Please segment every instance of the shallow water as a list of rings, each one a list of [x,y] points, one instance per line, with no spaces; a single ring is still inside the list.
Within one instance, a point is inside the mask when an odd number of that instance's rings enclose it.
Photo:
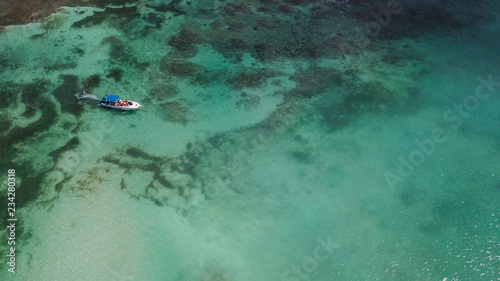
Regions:
[[[374,15],[382,17],[388,5],[346,1],[250,1],[245,4],[222,1],[183,2],[155,1],[105,8],[65,7],[42,22],[9,26],[0,31],[0,90],[4,101],[0,107],[2,171],[16,169],[17,191],[16,274],[8,272],[9,265],[2,263],[0,280],[499,280],[500,254],[499,226],[500,172],[500,136],[499,3],[488,1],[477,3],[456,1],[398,2],[401,6],[377,26]],[[139,110],[125,113],[99,107],[95,99],[112,93],[143,104]],[[3,257],[9,245],[0,242]],[[370,37],[362,32],[370,23]],[[2,184],[2,197],[7,193],[7,184]]]

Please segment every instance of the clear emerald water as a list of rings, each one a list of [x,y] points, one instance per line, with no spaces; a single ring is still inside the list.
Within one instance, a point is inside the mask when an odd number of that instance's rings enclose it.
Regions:
[[[380,32],[367,34],[366,27],[377,28],[374,14],[381,16],[385,3],[361,5],[353,1],[252,1],[236,4],[226,1],[175,2],[155,1],[106,8],[64,7],[42,22],[9,26],[0,31],[0,93],[4,103],[0,106],[2,193],[5,203],[7,169],[16,169],[17,189],[16,275],[7,272],[8,265],[2,261],[0,280],[406,280],[500,280],[500,207],[500,69],[499,4],[493,1],[470,2],[460,1],[400,1],[401,9],[379,23]],[[110,93],[142,103],[140,110],[124,113],[97,106],[97,100]],[[7,253],[7,232],[2,232],[1,254]]]

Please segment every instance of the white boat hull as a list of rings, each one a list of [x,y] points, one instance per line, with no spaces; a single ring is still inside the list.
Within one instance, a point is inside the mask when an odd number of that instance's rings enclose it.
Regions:
[[[127,101],[130,103],[126,106],[116,106],[111,104],[107,104],[102,102],[99,104],[102,106],[116,109],[128,111],[131,110],[135,110],[141,107],[142,105],[141,106],[138,102],[132,101]],[[133,104],[130,104],[131,103]]]

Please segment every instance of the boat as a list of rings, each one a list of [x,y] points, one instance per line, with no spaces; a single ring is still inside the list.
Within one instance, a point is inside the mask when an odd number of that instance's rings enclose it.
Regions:
[[[99,102],[101,106],[109,107],[111,108],[123,110],[134,110],[140,108],[142,105],[137,102],[120,98],[119,96],[113,95],[108,95],[104,97],[103,97],[101,101]]]

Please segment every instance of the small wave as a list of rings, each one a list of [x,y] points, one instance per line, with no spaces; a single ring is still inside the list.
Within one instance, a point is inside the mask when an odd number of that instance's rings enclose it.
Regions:
[[[75,96],[78,99],[88,99],[99,100],[99,98],[91,93],[84,90],[83,90],[76,93]]]

